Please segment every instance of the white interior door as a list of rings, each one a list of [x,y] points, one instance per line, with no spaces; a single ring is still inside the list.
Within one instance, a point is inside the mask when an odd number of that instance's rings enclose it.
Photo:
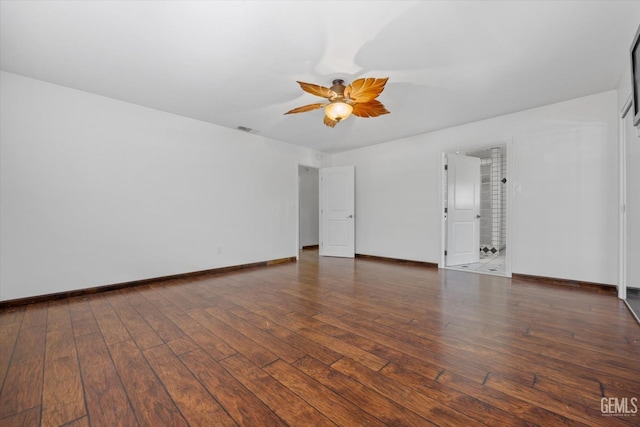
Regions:
[[[355,181],[354,166],[320,168],[320,240],[319,255],[324,256],[349,257],[353,258],[355,254],[355,232],[354,221]]]
[[[479,261],[480,234],[479,225],[481,175],[480,170],[480,159],[463,155],[447,154],[447,232],[445,265],[450,266],[471,263]]]

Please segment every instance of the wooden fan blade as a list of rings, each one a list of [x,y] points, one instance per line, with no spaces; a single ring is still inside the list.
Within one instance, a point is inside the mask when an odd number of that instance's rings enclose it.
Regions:
[[[324,120],[324,124],[332,128],[338,123],[338,121],[330,119],[329,117],[325,115]]]
[[[311,104],[296,108],[284,113],[285,115],[288,114],[298,113],[310,111],[318,109],[323,107],[327,105],[328,104],[322,103],[314,103],[316,104]]]
[[[376,100],[374,100],[364,103],[360,103],[353,105],[353,110],[352,114],[356,116],[366,118],[371,117],[375,117],[386,114],[390,113],[380,101]]]
[[[337,93],[330,89],[325,87],[313,84],[297,81],[297,82],[303,90],[314,95],[330,99],[333,99],[337,97]]]
[[[346,86],[344,93],[345,98],[356,103],[365,103],[373,100],[383,91],[388,78],[364,78],[356,80],[349,85]]]

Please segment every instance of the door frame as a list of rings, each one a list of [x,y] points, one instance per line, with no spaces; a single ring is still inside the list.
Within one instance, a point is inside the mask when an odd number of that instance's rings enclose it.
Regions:
[[[627,293],[627,230],[626,201],[627,197],[626,186],[626,148],[628,137],[626,133],[625,119],[631,108],[633,101],[630,93],[620,112],[619,123],[619,203],[618,216],[619,214],[618,239],[618,298],[626,301]]]
[[[320,166],[312,166],[300,163],[298,163],[297,166],[296,194],[297,200],[296,204],[297,208],[297,218],[296,241],[296,257],[300,256],[299,255],[299,251],[302,249],[300,245],[300,216],[301,208],[300,185],[300,168],[307,168],[317,170],[319,175]],[[319,185],[316,189],[317,194],[319,197]]]
[[[463,154],[500,146],[504,146],[505,150],[507,165],[507,181],[505,190],[506,194],[506,236],[505,238],[507,250],[505,260],[505,273],[503,277],[512,277],[513,242],[512,241],[512,215],[513,209],[512,205],[514,181],[513,143],[512,139],[497,141],[492,144],[475,145],[451,149],[443,150],[441,154],[440,172],[438,175],[440,199],[440,213],[441,217],[440,226],[441,233],[440,250],[440,258],[438,264],[438,268],[449,269],[454,269],[446,266],[445,258],[447,223],[446,221],[445,210],[446,205],[445,200],[447,177],[445,167],[447,163],[447,153]],[[487,274],[491,273],[469,270],[470,273]]]
[[[355,238],[355,165],[343,165],[341,166],[328,166],[319,169],[319,206],[320,210],[319,221],[319,237],[320,241],[319,252],[319,256],[334,257],[355,258],[356,253],[355,248],[356,243]],[[325,176],[329,173],[342,175],[345,171],[348,179],[340,182],[342,189],[347,189],[349,203],[347,203],[348,209],[346,212],[338,210],[334,212],[330,208],[332,204],[329,202],[330,198],[325,196],[335,194],[331,189],[330,183],[331,179],[325,180],[326,177],[331,178],[331,175]],[[346,235],[350,243],[344,247],[339,247],[339,245],[330,245],[329,239],[324,239],[331,234],[330,221],[334,222],[336,221],[347,222],[347,230]],[[345,215],[349,212],[349,215],[340,219],[334,218],[335,212],[340,212]]]
[[[304,163],[296,162],[296,179],[295,183],[296,191],[296,217],[295,248],[295,254],[296,260],[299,260],[300,250],[300,189],[300,177],[299,168],[303,167],[315,169],[319,171],[322,167],[318,165],[313,165]],[[319,191],[319,185],[318,187],[318,193]]]

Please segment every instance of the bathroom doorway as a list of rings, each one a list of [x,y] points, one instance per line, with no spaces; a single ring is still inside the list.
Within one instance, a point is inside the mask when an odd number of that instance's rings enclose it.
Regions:
[[[508,144],[499,144],[485,148],[445,153],[444,157],[445,165],[443,176],[443,202],[444,210],[443,233],[443,257],[441,266],[450,269],[511,277],[509,243],[509,182],[508,171],[510,167],[508,160]],[[462,174],[448,167],[448,158],[458,158],[462,157],[479,159],[479,172],[477,172],[478,159],[470,163],[476,165],[473,174],[480,174],[472,180],[468,189],[457,189],[454,181]],[[462,191],[472,198],[479,197],[470,207],[473,211],[466,223],[458,224],[455,216],[457,203],[456,196],[458,191]],[[465,247],[474,252],[471,257],[461,262],[459,247]],[[458,229],[469,230],[469,236],[458,233]],[[475,237],[471,237],[471,232],[475,233]]]

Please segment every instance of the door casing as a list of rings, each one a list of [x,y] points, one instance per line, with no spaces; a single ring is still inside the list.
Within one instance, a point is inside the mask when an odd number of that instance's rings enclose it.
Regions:
[[[505,277],[512,277],[512,262],[516,249],[512,240],[513,214],[513,202],[514,190],[517,186],[517,174],[513,159],[513,139],[497,141],[492,144],[487,144],[468,146],[461,148],[443,151],[441,157],[441,166],[438,175],[440,199],[441,227],[440,252],[440,256],[438,264],[438,268],[447,268],[445,263],[446,237],[446,227],[445,206],[446,208],[445,193],[446,174],[445,165],[447,164],[446,153],[453,153],[463,154],[466,152],[473,152],[500,146],[504,146],[507,160],[506,176],[507,178],[504,189],[506,193],[506,211],[505,215],[506,223],[506,246],[507,248],[505,260]]]

